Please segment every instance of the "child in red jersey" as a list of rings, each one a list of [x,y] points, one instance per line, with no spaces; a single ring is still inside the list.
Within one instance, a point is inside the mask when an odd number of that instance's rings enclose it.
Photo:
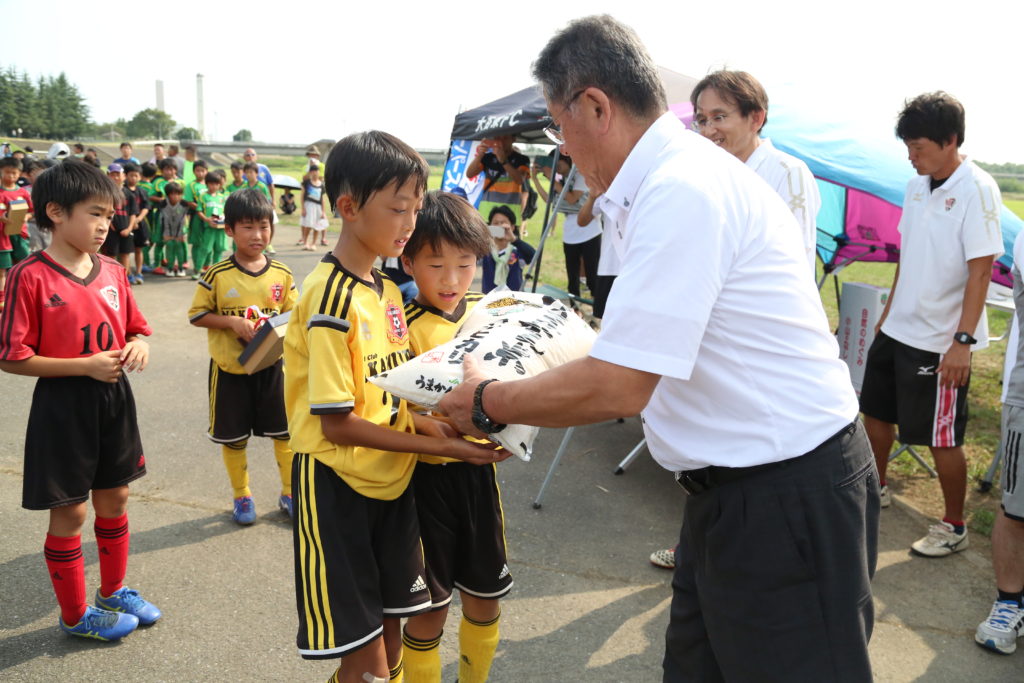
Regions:
[[[121,190],[94,166],[72,158],[40,175],[32,189],[38,225],[54,234],[49,248],[31,255],[11,270],[6,284],[7,306],[0,320],[0,370],[39,378],[34,393],[26,437],[22,507],[49,511],[49,526],[43,552],[60,609],[59,627],[69,634],[113,641],[161,617],[160,610],[123,585],[127,562],[129,538],[126,509],[129,483],[145,474],[145,461],[136,421],[135,403],[124,373],[145,368],[148,361],[148,345],[138,336],[152,334],[148,323],[137,308],[124,270],[116,261],[96,254],[107,235],[116,202],[121,200]],[[94,607],[86,603],[84,568],[80,536],[91,491],[101,580]]]
[[[12,266],[27,256],[29,252],[27,223],[31,218],[32,206],[29,192],[18,185],[23,163],[15,157],[0,158],[0,311],[4,306],[3,291],[6,272]],[[6,235],[6,222],[12,205],[20,202],[26,203],[29,213],[26,217],[19,234]]]

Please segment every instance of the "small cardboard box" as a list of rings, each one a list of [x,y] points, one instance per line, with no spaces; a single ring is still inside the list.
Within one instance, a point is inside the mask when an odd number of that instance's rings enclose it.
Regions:
[[[5,229],[5,235],[17,235],[21,233],[28,212],[28,203],[22,199],[18,199],[11,202],[8,207],[5,217],[6,220]]]
[[[253,338],[248,344],[240,355],[238,360],[247,374],[253,374],[272,365],[283,355],[283,344],[291,311],[267,319],[260,327]]]
[[[863,382],[867,353],[875,337],[875,327],[884,309],[889,293],[889,289],[860,283],[844,282],[842,288],[842,292],[839,310],[839,323],[837,336],[840,352],[840,358],[848,365],[853,385],[859,395]]]

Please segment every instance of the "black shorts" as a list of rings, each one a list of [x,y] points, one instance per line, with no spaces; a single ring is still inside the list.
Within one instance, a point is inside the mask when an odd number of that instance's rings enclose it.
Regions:
[[[308,454],[296,453],[292,465],[293,496],[294,500],[293,542],[298,623],[297,645],[302,658],[313,659],[341,657],[374,641],[383,631],[383,619],[406,617],[430,611],[431,601],[424,577],[423,560],[413,492],[410,486],[398,498],[388,501],[365,497],[353,490],[334,470]]]
[[[860,401],[860,409],[866,415],[897,426],[900,441],[909,444],[943,448],[963,445],[967,416],[967,397],[969,384],[956,388],[941,387],[937,371],[943,355],[908,346],[879,331],[868,352]]]
[[[434,610],[444,607],[451,601],[453,587],[482,599],[498,599],[510,592],[513,582],[507,563],[502,507],[493,464],[480,466],[464,463],[429,464],[421,462],[415,468],[413,480],[429,589]]]
[[[279,359],[275,364],[251,375],[230,373],[223,370],[211,358],[208,381],[210,414],[208,437],[216,443],[231,444],[246,440],[250,435],[267,437],[284,440],[289,438],[286,413],[284,405],[283,361]]]
[[[141,220],[132,234],[132,236],[134,247],[139,249],[144,248],[150,245],[150,233],[146,220]]]
[[[86,377],[40,378],[35,386],[26,435],[22,507],[29,509],[43,510],[86,501],[91,490],[117,488],[146,474],[145,460],[137,423],[135,402],[127,379],[122,375],[116,383],[105,383]]]
[[[135,233],[131,233],[126,237],[122,236],[112,225],[108,232],[103,245],[101,247],[101,253],[109,257],[116,259],[119,255],[130,254],[134,253],[135,248],[133,234]]]

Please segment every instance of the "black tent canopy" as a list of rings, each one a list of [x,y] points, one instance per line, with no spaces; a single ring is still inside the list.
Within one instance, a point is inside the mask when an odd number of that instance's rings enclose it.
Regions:
[[[477,140],[502,135],[516,135],[516,142],[551,144],[543,130],[551,121],[543,95],[539,85],[534,85],[462,113],[456,116],[451,136],[453,140]],[[688,101],[690,92],[698,80],[663,67],[658,68],[670,104]]]

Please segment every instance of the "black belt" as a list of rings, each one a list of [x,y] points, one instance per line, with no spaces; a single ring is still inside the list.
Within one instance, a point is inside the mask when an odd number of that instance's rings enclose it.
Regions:
[[[857,421],[855,420],[849,424],[811,451],[800,456],[776,462],[746,467],[739,467],[735,468],[718,466],[710,466],[695,470],[677,472],[675,476],[677,483],[685,490],[688,495],[698,495],[716,487],[734,481],[748,477],[762,471],[788,467],[800,460],[815,455],[823,447],[851,432],[856,428]]]

